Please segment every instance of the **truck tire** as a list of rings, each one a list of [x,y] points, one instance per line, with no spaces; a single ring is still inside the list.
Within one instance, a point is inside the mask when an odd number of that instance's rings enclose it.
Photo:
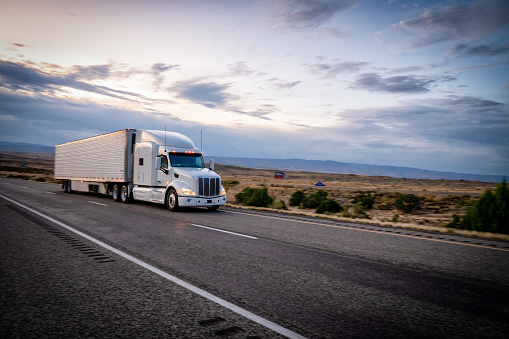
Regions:
[[[64,193],[71,193],[73,192],[71,188],[71,182],[70,180],[66,180],[64,183]]]
[[[120,191],[119,186],[118,184],[114,184],[112,190],[112,196],[113,200],[117,202],[120,201]]]
[[[179,208],[178,201],[178,197],[177,193],[174,189],[170,189],[167,194],[166,199],[166,204],[167,208],[171,211],[177,211]]]
[[[129,190],[128,185],[123,185],[121,186],[120,195],[120,200],[122,203],[126,203],[130,202],[131,198],[130,193],[129,195]]]

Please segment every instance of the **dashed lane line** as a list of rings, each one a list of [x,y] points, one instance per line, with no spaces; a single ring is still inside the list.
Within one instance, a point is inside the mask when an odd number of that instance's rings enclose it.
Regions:
[[[257,237],[246,235],[238,233],[227,231],[219,229],[209,227],[195,224],[190,224],[193,226],[198,227],[215,231],[226,233],[234,235],[248,238],[253,239],[258,239]]]
[[[87,201],[90,203],[102,206],[107,206],[105,207],[109,206],[109,205],[93,201]]]

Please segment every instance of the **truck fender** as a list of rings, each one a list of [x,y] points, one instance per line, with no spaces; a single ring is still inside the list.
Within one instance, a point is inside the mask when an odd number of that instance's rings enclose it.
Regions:
[[[180,180],[176,180],[172,182],[167,186],[165,194],[166,195],[170,189],[174,189],[177,191],[178,195],[181,195],[182,193],[182,188],[184,188],[195,191],[196,189],[192,187],[185,182]]]

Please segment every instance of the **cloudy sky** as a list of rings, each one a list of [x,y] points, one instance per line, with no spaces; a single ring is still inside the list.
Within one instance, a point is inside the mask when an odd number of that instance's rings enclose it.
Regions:
[[[50,1],[0,0],[0,140],[51,145],[126,128],[166,129],[189,135],[199,147],[203,130],[203,149],[207,155],[265,158],[297,158],[411,167],[468,173],[509,175],[509,3],[505,0],[460,1],[344,0],[148,0],[142,1],[116,0],[56,0]]]

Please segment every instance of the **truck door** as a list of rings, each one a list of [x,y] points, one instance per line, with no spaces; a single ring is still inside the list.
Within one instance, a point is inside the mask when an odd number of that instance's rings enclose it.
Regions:
[[[172,181],[170,180],[169,171],[169,164],[168,160],[167,155],[164,154],[159,156],[161,164],[160,168],[158,169],[157,176],[157,180],[158,186],[162,186],[166,187],[169,181]]]
[[[157,150],[158,147],[151,143],[145,142],[137,144],[135,151],[134,162],[133,180],[134,184],[146,186],[156,186],[157,180],[155,164],[156,160]]]

